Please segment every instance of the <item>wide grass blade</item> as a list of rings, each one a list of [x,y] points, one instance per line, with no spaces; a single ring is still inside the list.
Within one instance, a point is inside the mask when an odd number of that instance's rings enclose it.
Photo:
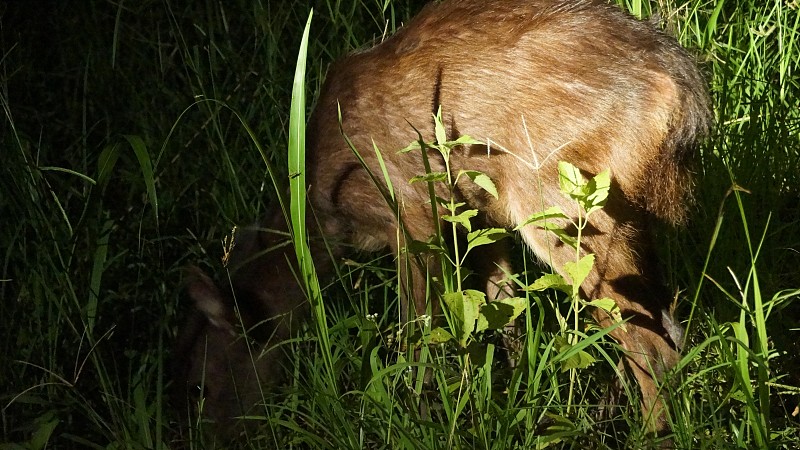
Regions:
[[[305,141],[305,78],[309,31],[313,14],[313,9],[309,14],[299,49],[292,91],[291,111],[289,124],[288,165],[289,172],[291,232],[299,267],[305,284],[307,294],[312,306],[315,327],[319,341],[319,348],[324,356],[326,376],[329,382],[328,387],[335,391],[336,387],[325,307],[319,283],[308,244],[306,188]]]

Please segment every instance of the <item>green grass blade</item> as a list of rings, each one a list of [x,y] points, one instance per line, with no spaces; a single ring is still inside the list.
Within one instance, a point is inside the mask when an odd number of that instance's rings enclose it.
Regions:
[[[290,177],[290,213],[292,236],[300,269],[312,307],[321,352],[323,353],[330,389],[335,389],[335,383],[325,307],[308,243],[306,200],[305,129],[305,78],[308,38],[313,12],[310,11],[299,50],[293,85],[289,131],[289,146],[288,165]]]

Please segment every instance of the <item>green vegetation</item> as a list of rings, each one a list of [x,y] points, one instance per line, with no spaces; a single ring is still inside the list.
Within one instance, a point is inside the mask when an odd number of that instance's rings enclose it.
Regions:
[[[205,448],[202,441],[191,442],[168,398],[170,346],[190,306],[181,291],[181,268],[193,263],[221,275],[222,240],[234,225],[253,223],[276,198],[265,160],[283,174],[289,173],[290,111],[296,115],[304,106],[290,104],[301,38],[313,3],[305,76],[308,112],[330,61],[391,33],[418,10],[422,1],[186,2],[144,0],[137,2],[53,2],[45,15],[36,1],[0,4],[0,146],[0,245],[2,268],[0,279],[0,449],[81,448]],[[662,229],[657,236],[670,285],[678,290],[677,315],[688,329],[683,359],[666,384],[677,448],[800,448],[800,12],[798,1],[659,1],[662,24],[697,53],[709,76],[717,122],[712,136],[702,148],[695,207],[685,230]],[[294,379],[278,392],[268,394],[259,432],[248,444],[254,448],[642,448],[658,444],[642,430],[644,420],[635,406],[598,411],[616,377],[620,350],[600,331],[561,322],[584,303],[571,292],[528,289],[523,318],[528,361],[511,368],[497,348],[498,333],[477,333],[481,323],[476,313],[481,301],[464,294],[461,313],[445,332],[427,337],[449,343],[423,348],[417,364],[395,338],[399,328],[418,324],[398,324],[397,279],[392,259],[363,254],[357,261],[340,261],[339,280],[319,279],[314,319],[304,334],[285,345]],[[542,273],[519,249],[519,278],[528,286]],[[649,2],[618,1],[639,17],[651,16]],[[424,387],[419,366],[433,367],[431,387]],[[449,268],[454,286],[461,280],[457,263]],[[624,392],[635,399],[636,386],[623,383]],[[465,218],[454,215],[445,223],[462,226]],[[427,416],[419,414],[421,403],[432,405]]]

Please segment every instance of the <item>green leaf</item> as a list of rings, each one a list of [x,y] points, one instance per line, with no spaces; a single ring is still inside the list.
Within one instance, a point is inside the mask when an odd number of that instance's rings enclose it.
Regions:
[[[498,195],[495,184],[493,182],[490,177],[479,171],[473,170],[463,170],[459,172],[459,178],[461,174],[463,174],[469,177],[473,182],[495,198],[498,198]]]
[[[571,198],[577,198],[585,196],[584,188],[587,183],[585,178],[577,167],[565,161],[560,161],[558,164],[559,182],[560,190]]]
[[[432,172],[420,176],[416,176],[411,178],[409,183],[422,182],[447,182],[447,174],[444,172]]]
[[[455,336],[458,341],[460,346],[465,347],[468,339],[473,333],[475,328],[475,324],[480,306],[485,303],[485,293],[474,290],[465,290],[461,292],[445,293],[442,298],[451,314],[451,318],[455,321],[454,328],[456,328]]]
[[[468,339],[474,331],[480,308],[486,303],[485,292],[469,289],[463,291],[464,307],[464,325],[462,337],[459,342],[462,347],[466,345]]]
[[[586,204],[584,207],[588,215],[589,214],[605,206],[610,188],[610,170],[604,170],[591,179],[586,188],[587,193]]]
[[[442,215],[441,218],[446,221],[458,224],[462,226],[469,232],[471,231],[471,224],[470,219],[474,217],[478,214],[477,210],[467,210],[455,215]]]
[[[538,226],[545,228],[550,225],[554,225],[552,223],[547,221],[559,219],[569,219],[561,210],[558,206],[553,206],[542,212],[534,213],[522,223],[514,228],[515,232],[530,224],[540,222],[546,222]]]
[[[421,150],[422,147],[419,141],[415,141],[411,143],[406,147],[398,151],[398,154],[406,153],[417,150]]]
[[[156,222],[158,225],[159,213],[158,203],[155,185],[155,176],[149,153],[142,137],[131,135],[122,136],[126,139],[137,157],[145,184],[148,198],[153,209]]]
[[[572,294],[572,288],[566,280],[560,274],[545,274],[530,285],[524,288],[525,291],[543,291],[549,289],[555,289],[570,295]]]
[[[559,444],[565,440],[572,441],[577,428],[570,420],[562,416],[547,412],[544,413],[545,418],[541,422],[546,426],[538,432],[535,441],[536,448],[541,450],[552,446],[556,444]]]
[[[380,167],[383,178],[387,185],[387,191],[393,203],[395,200],[395,194],[393,184],[389,175],[388,169],[382,156],[382,153],[375,142],[372,139],[373,148]]]
[[[114,222],[111,220],[106,220],[102,227],[101,232],[97,238],[96,243],[90,280],[90,286],[86,310],[86,327],[89,332],[94,330],[95,323],[97,316],[98,303],[100,299],[99,294],[103,275],[108,273],[103,269],[106,267],[109,247],[109,242],[111,234],[114,229]]]
[[[438,254],[444,253],[444,249],[439,245],[433,241],[429,242],[423,241],[413,240],[406,245],[406,250],[411,254],[415,255],[432,252]]]
[[[443,344],[455,339],[453,335],[442,327],[436,327],[431,330],[429,336],[429,342],[432,344]]]
[[[289,173],[299,174],[289,180],[290,204],[289,213],[291,234],[297,260],[300,277],[310,302],[319,341],[322,348],[331,349],[325,306],[322,299],[321,290],[309,247],[306,218],[306,191],[308,187],[305,179],[306,159],[305,132],[306,128],[305,112],[307,106],[305,100],[305,77],[307,57],[308,41],[313,13],[313,9],[309,14],[300,44],[292,86],[289,123],[287,168]],[[330,351],[324,354],[323,374],[329,386],[333,386],[334,370]]]
[[[475,331],[478,332],[490,329],[501,329],[513,322],[526,308],[526,299],[517,297],[510,298],[498,299],[484,304],[480,309],[480,313]]]
[[[120,154],[120,144],[116,144],[105,147],[98,159],[98,167],[97,184],[102,187],[106,185],[115,166]]]
[[[446,131],[443,125],[442,120],[441,106],[438,107],[437,113],[433,116],[435,124],[436,145],[443,146],[447,141],[447,136]]]
[[[605,297],[606,298],[596,299],[589,302],[585,302],[586,305],[598,308],[606,312],[613,321],[613,322],[618,323],[622,329],[626,329],[626,324],[623,319],[619,308],[615,300]]]
[[[567,358],[561,362],[561,368],[563,373],[571,369],[581,369],[586,368],[593,364],[597,360],[584,350],[579,350],[579,351]]]
[[[486,145],[482,141],[478,141],[467,135],[463,135],[459,137],[454,141],[451,141],[452,146],[463,145]]]
[[[551,232],[563,243],[570,246],[574,249],[577,249],[578,245],[577,237],[570,234],[563,228],[557,224],[552,222],[546,222],[538,226],[539,227]]]
[[[556,345],[558,356],[555,358],[560,362],[562,371],[567,371],[571,369],[580,369],[585,368],[597,361],[588,353],[581,349],[577,349],[562,336],[556,336]]]
[[[606,297],[607,298],[596,299],[586,303],[589,304],[587,305],[597,308],[601,309],[611,314],[615,311],[619,311],[618,305],[613,299]]]
[[[594,176],[591,180],[587,181],[578,168],[567,162],[561,161],[558,166],[559,178],[559,183],[561,191],[574,200],[577,201],[587,214],[589,214],[601,208],[605,205],[610,187],[610,170],[605,170]]]
[[[54,166],[39,166],[38,169],[43,172],[59,172],[64,173],[75,176],[83,180],[88,182],[93,185],[98,184],[95,180],[88,176],[79,172],[66,168]]]
[[[37,418],[34,422],[35,429],[32,433],[31,438],[26,447],[32,450],[44,449],[48,447],[48,444],[54,430],[59,423],[59,420],[53,412],[50,411]]]
[[[474,308],[476,312],[482,305],[486,304],[486,296],[484,292],[477,290],[471,289],[467,289],[463,291],[463,294],[466,302],[469,302]]]
[[[452,200],[443,198],[438,196],[437,195],[435,199],[438,204],[444,208],[449,211],[454,211],[466,205],[466,203],[460,202],[451,203]]]
[[[468,247],[467,248],[467,252],[476,247],[494,243],[512,235],[502,228],[489,228],[487,229],[481,229],[468,233],[467,238]]]
[[[456,328],[463,328],[464,318],[464,300],[461,292],[451,292],[442,294],[442,299],[451,315],[451,319],[455,321]],[[460,339],[461,335],[458,330],[454,330],[457,339]]]
[[[341,332],[345,330],[358,329],[363,329],[367,326],[374,327],[374,323],[367,321],[366,325],[364,319],[355,315],[352,315],[345,318],[338,320],[335,324],[331,326],[330,331],[333,332]]]
[[[731,399],[739,401],[741,403],[747,403],[748,401],[748,396],[743,392],[739,390],[732,391],[729,395]]]
[[[572,284],[576,287],[581,285],[592,269],[595,259],[594,254],[588,254],[575,263],[571,261],[564,264],[564,269],[570,277]]]

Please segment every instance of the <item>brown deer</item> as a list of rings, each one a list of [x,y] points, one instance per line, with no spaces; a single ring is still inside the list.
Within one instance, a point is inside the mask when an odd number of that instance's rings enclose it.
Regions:
[[[654,431],[667,431],[666,410],[656,382],[678,361],[682,330],[670,312],[671,295],[662,283],[650,236],[654,218],[677,225],[684,221],[692,183],[691,166],[697,143],[708,131],[711,118],[705,82],[692,57],[652,23],[637,20],[602,0],[448,0],[430,5],[392,37],[370,49],[354,53],[331,66],[307,128],[309,200],[320,226],[315,232],[353,248],[375,251],[388,248],[399,258],[407,241],[426,240],[436,232],[426,183],[408,183],[409,179],[424,172],[420,154],[396,152],[420,136],[427,142],[434,141],[434,113],[441,107],[448,138],[468,135],[485,143],[457,147],[450,156],[450,171],[479,170],[493,179],[499,195],[496,199],[467,181],[455,188],[460,201],[481,213],[480,220],[488,226],[513,228],[544,207],[556,205],[573,218],[580,214],[576,206],[559,191],[557,161],[568,161],[590,176],[609,168],[613,179],[607,205],[592,215],[581,241],[581,253],[595,253],[595,266],[580,288],[585,298],[614,298],[627,325],[611,332],[626,352],[624,363],[640,385],[643,412]],[[245,327],[273,318],[256,338],[262,350],[287,337],[295,318],[305,314],[305,295],[292,281],[291,250],[276,247],[284,238],[264,231],[247,234],[233,252],[240,261],[271,248],[234,273],[229,289],[220,289],[199,271],[193,271],[187,289],[203,316],[185,331],[182,343],[190,373],[206,373],[206,414],[218,420],[236,415],[257,400],[260,388],[276,377],[274,356],[250,355],[244,342],[236,337],[232,298],[235,294]],[[526,245],[536,256],[559,272],[576,251],[545,230],[530,224],[519,231]],[[419,315],[426,310],[424,270],[436,271],[416,261],[400,272],[406,301]],[[380,148],[399,206],[399,215],[383,201],[387,186],[374,183],[341,134],[348,136],[373,174],[382,174],[372,143]],[[490,250],[492,264],[482,264],[491,291],[510,266],[504,248]],[[265,228],[287,230],[281,213],[273,215]],[[445,171],[443,162],[436,152],[428,152],[432,171]],[[604,311],[593,314],[600,326],[614,323]],[[319,263],[328,256],[314,248]]]
[[[242,415],[264,398],[265,387],[275,384],[283,375],[280,356],[282,351],[273,347],[291,336],[291,328],[308,316],[304,292],[293,280],[293,268],[287,262],[287,258],[294,257],[292,248],[287,248],[286,223],[281,213],[270,216],[263,225],[271,230],[252,228],[234,232],[234,244],[227,263],[232,278],[218,287],[200,268],[192,267],[186,270],[187,292],[194,303],[195,309],[181,330],[174,351],[175,355],[172,368],[176,398],[194,403],[203,398],[202,416],[217,423],[228,425],[231,419]],[[241,430],[219,427],[213,431],[223,439],[231,438]],[[317,266],[323,270],[329,266],[323,258]],[[187,411],[191,414],[194,405],[189,403]],[[247,330],[247,335],[242,335],[241,330]]]

